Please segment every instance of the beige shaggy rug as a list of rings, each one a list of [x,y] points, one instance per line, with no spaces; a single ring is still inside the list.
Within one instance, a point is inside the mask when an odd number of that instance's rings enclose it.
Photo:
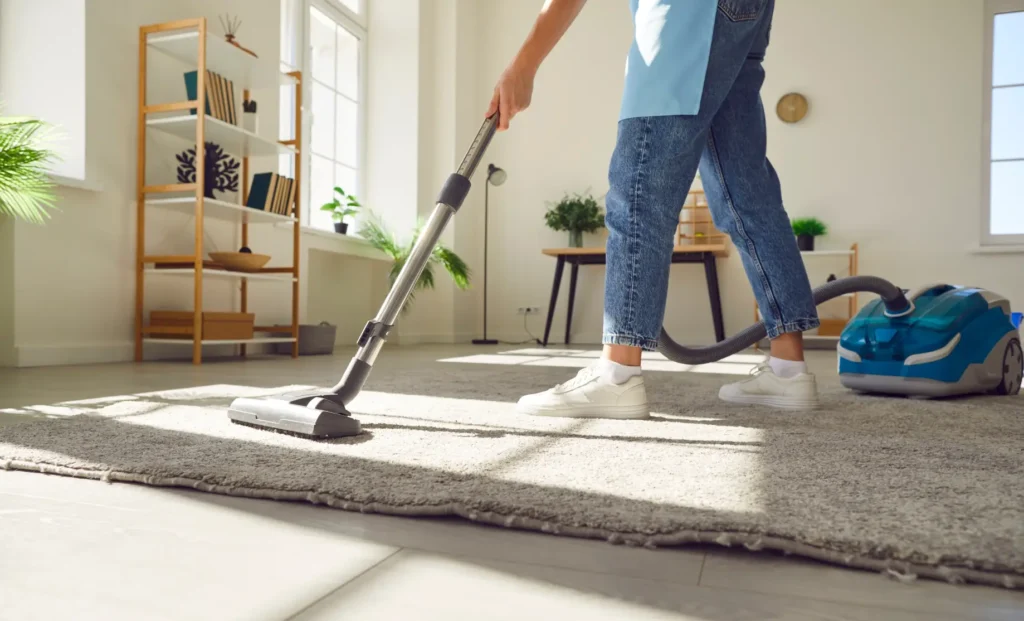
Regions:
[[[929,401],[858,396],[844,390],[834,377],[822,379],[823,407],[817,412],[798,413],[732,406],[716,401],[717,386],[731,377],[698,372],[648,373],[654,419],[636,422],[528,418],[513,413],[516,397],[572,377],[575,368],[436,363],[374,376],[353,406],[367,431],[363,436],[330,442],[315,442],[230,424],[224,410],[233,397],[283,391],[220,385],[33,408],[51,417],[0,426],[0,468],[150,485],[187,487],[214,493],[324,504],[347,510],[414,516],[457,516],[489,524],[652,547],[702,542],[786,552],[853,567],[891,573],[904,580],[916,576],[1024,589],[1024,399],[1003,397]]]

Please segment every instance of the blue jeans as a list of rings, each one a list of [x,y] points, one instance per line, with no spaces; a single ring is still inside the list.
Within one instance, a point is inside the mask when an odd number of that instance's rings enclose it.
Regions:
[[[809,280],[783,204],[778,176],[766,156],[766,126],[760,91],[765,76],[762,65],[768,41],[775,0],[720,0],[699,114],[690,116],[656,116],[621,119],[609,173],[610,189],[606,198],[607,262],[603,343],[656,349],[664,317],[671,259],[680,212],[698,167],[715,227],[730,236],[741,258],[770,338],[789,332],[811,330],[819,325]],[[738,3],[754,11],[732,11]]]

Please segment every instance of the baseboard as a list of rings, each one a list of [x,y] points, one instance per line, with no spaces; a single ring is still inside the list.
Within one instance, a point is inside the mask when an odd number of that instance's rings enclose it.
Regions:
[[[18,367],[30,367],[109,363],[130,361],[134,359],[134,344],[130,341],[117,342],[91,343],[50,345],[16,345],[14,349],[14,365]]]
[[[522,332],[488,334],[489,338],[497,339],[501,347],[535,348],[541,346],[530,338],[531,336]],[[590,349],[601,346],[599,337],[591,339],[580,337],[578,341],[574,340],[569,346],[564,344],[564,332],[560,335],[550,334],[549,339],[548,349],[554,350],[565,349]],[[542,339],[543,332],[535,335]]]
[[[404,346],[411,345],[436,344],[453,344],[457,342],[454,334],[406,334],[401,333],[388,339],[390,343]]]

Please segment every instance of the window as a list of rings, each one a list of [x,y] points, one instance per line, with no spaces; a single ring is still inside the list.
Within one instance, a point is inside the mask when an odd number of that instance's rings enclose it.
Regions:
[[[329,213],[321,212],[318,207],[331,200],[335,186],[361,197],[363,192],[363,153],[365,118],[364,104],[366,55],[365,0],[284,0],[282,4],[282,33],[281,60],[286,66],[302,67],[304,80],[303,107],[305,116],[301,149],[304,173],[303,225],[332,230],[333,222]],[[288,127],[293,118],[294,92],[282,88],[280,111],[282,127]],[[293,158],[282,157],[280,168],[282,174],[291,174]]]
[[[985,128],[983,185],[985,189],[983,207],[983,242],[990,244],[1024,244],[1024,0],[986,0]]]

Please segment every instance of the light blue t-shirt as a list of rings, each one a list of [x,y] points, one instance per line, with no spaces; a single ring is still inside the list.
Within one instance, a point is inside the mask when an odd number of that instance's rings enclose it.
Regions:
[[[717,0],[629,0],[634,22],[634,38],[627,60],[625,85],[619,119],[647,116],[682,115],[693,115],[698,112],[708,63],[717,7]]]

